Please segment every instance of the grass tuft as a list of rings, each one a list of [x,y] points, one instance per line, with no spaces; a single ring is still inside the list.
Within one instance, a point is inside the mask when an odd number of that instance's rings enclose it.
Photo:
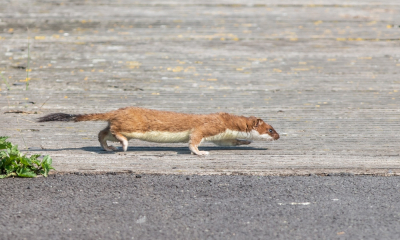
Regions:
[[[41,160],[37,159],[42,155],[38,154],[28,157],[19,151],[17,145],[13,145],[12,143],[7,141],[8,137],[0,137],[0,179],[13,176],[22,177],[35,177],[38,175],[42,175],[47,177],[50,170],[55,168],[51,167],[52,161],[51,157],[47,155]]]

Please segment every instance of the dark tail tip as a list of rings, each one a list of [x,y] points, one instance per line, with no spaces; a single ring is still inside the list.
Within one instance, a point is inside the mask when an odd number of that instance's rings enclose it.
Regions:
[[[52,114],[51,114],[38,118],[38,122],[42,122],[57,121],[66,121],[66,122],[70,121],[74,121],[77,116],[79,116],[80,115],[76,115],[61,113],[54,113]]]

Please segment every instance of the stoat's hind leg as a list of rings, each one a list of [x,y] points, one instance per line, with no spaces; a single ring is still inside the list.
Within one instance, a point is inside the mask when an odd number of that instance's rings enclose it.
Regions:
[[[116,147],[112,146],[108,146],[107,141],[108,140],[114,140],[116,141],[118,139],[115,139],[109,130],[108,126],[107,128],[106,128],[99,132],[98,137],[98,139],[101,145],[105,151],[116,151],[117,149]]]
[[[192,154],[199,155],[207,155],[210,153],[206,151],[199,151],[198,147],[202,141],[203,140],[203,136],[200,135],[202,134],[196,133],[192,133],[190,136],[189,144],[189,148]]]
[[[127,151],[128,145],[128,139],[126,137],[119,133],[115,133],[113,134],[114,136],[121,144],[124,152]]]
[[[211,141],[215,144],[221,146],[233,146],[244,145],[248,145],[252,143],[252,141],[247,140],[231,139],[227,139],[229,140],[225,140]]]

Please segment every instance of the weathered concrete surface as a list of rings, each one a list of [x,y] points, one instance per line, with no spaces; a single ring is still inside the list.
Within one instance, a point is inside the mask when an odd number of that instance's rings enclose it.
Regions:
[[[399,104],[400,92],[400,1],[294,1],[223,1],[95,1],[75,2],[15,0],[2,2],[0,10],[0,70],[3,76],[0,87],[0,135],[11,136],[10,140],[28,149],[27,154],[39,152],[52,155],[57,171],[130,171],[144,173],[223,174],[297,174],[343,172],[362,174],[400,174],[399,140],[400,118]],[[97,140],[97,133],[105,123],[34,123],[37,117],[54,112],[81,113],[103,112],[126,106],[134,106],[193,113],[208,113],[222,111],[238,114],[259,116],[275,127],[282,137],[275,143],[257,143],[241,148],[222,148],[205,145],[212,155],[205,157],[191,156],[185,144],[156,144],[131,140],[128,153],[110,153],[102,152]],[[26,68],[29,68],[29,87],[20,84],[26,79]],[[20,110],[39,114],[4,113],[11,110]],[[28,37],[30,62],[28,67]]]

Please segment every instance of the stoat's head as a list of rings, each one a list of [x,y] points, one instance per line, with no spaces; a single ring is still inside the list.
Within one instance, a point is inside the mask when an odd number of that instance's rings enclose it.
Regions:
[[[277,140],[279,139],[279,135],[272,126],[266,123],[261,119],[257,118],[254,122],[253,128],[252,130],[252,134],[254,137],[259,139],[262,140],[272,141]]]

